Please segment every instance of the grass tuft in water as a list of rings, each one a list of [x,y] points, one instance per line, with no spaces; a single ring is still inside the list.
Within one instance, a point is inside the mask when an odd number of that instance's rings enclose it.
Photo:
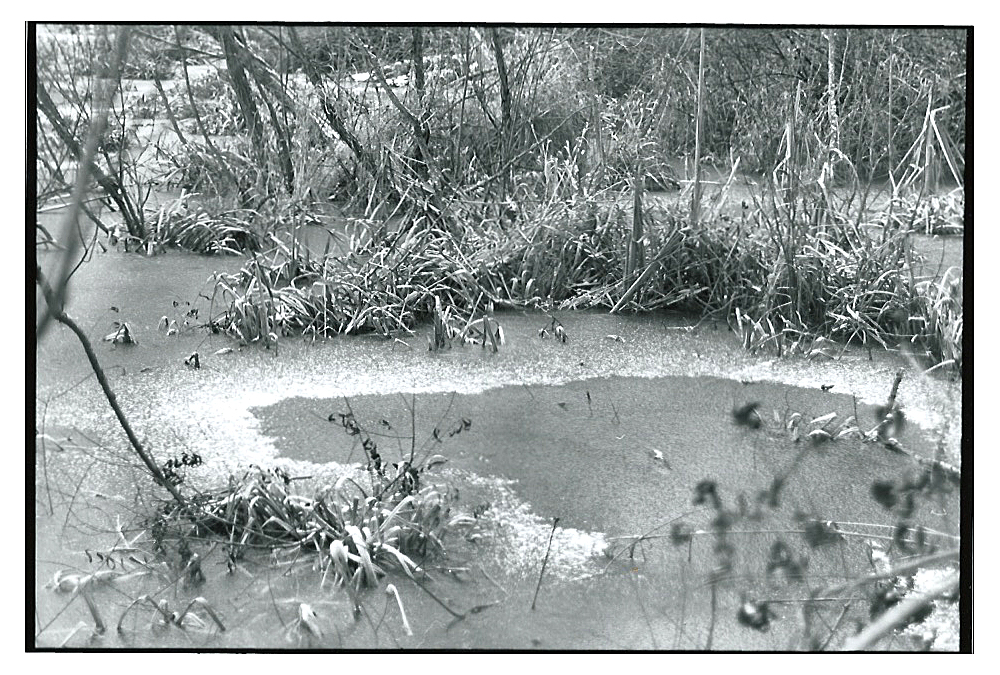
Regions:
[[[431,486],[418,488],[408,466],[388,469],[378,474],[386,484],[395,486],[378,496],[371,495],[349,477],[306,496],[293,490],[293,480],[279,469],[252,468],[239,477],[232,477],[227,487],[200,494],[185,508],[169,508],[159,516],[160,521],[175,525],[188,523],[188,537],[209,537],[228,546],[231,560],[235,560],[245,548],[298,550],[320,554],[325,578],[348,587],[353,594],[364,588],[376,586],[389,568],[409,575],[422,569],[417,561],[443,554],[445,533],[454,519],[451,514],[452,497],[447,491]]]

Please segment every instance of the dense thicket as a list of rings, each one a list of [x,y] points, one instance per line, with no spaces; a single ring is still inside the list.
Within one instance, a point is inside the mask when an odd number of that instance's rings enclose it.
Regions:
[[[697,28],[579,28],[343,26],[270,27],[154,26],[133,29],[125,78],[181,78],[182,63],[219,65],[223,84],[209,100],[201,99],[209,133],[237,130],[250,134],[259,170],[275,170],[288,192],[295,192],[294,155],[324,149],[327,174],[308,178],[309,186],[339,196],[402,198],[413,175],[429,180],[436,199],[462,196],[501,201],[516,193],[517,178],[560,161],[572,161],[578,177],[596,188],[631,176],[638,163],[647,174],[663,174],[694,151],[699,50]],[[864,176],[884,177],[901,163],[924,124],[928,109],[943,108],[936,121],[962,151],[965,137],[965,31],[960,29],[758,28],[706,29],[702,141],[703,155],[724,164],[740,156],[743,170],[770,173],[788,154],[786,126],[795,126],[797,156],[814,159],[830,146],[831,123],[837,127],[836,147]],[[69,58],[85,62],[78,74],[90,74],[101,61],[100,37],[81,41],[82,53],[70,55],[66,43],[40,43],[40,82],[51,89],[67,82]]]
[[[406,330],[443,300],[467,319],[491,302],[519,306],[681,308],[725,316],[753,335],[748,344],[821,335],[885,344],[901,338],[922,346],[936,360],[961,364],[961,273],[917,280],[907,231],[962,227],[963,193],[936,196],[942,179],[961,185],[964,173],[966,32],[958,29],[749,28],[222,26],[44,27],[38,40],[38,204],[65,191],[91,140],[96,144],[93,174],[122,225],[105,224],[97,208],[80,207],[102,229],[149,252],[169,243],[207,252],[269,249],[276,234],[318,219],[332,200],[366,220],[346,262],[300,249],[294,241],[269,272],[252,269],[222,288],[232,306],[224,324],[246,340],[299,331]],[[731,180],[703,197],[693,167],[700,162],[752,175],[757,191],[727,213],[722,209]],[[144,207],[151,190],[166,183],[199,194],[196,210],[185,200],[155,213]],[[868,187],[887,176],[892,188],[889,212],[864,216]],[[685,188],[667,212],[643,203],[643,190]],[[110,96],[109,129],[90,138],[93,105]],[[130,50],[119,64],[110,45],[126,36]],[[891,226],[879,232],[859,228],[862,219]]]

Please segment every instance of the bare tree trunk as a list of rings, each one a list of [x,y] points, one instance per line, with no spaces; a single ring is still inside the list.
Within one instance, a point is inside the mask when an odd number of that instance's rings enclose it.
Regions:
[[[825,34],[828,43],[827,74],[827,108],[829,128],[828,133],[828,152],[827,161],[824,170],[825,177],[832,179],[835,177],[835,168],[838,158],[837,153],[840,143],[840,124],[837,106],[838,86],[836,59],[836,51],[837,33],[836,29],[831,28]]]
[[[411,152],[417,173],[422,179],[426,179],[428,172],[426,161],[430,161],[431,157],[425,157],[423,152],[430,140],[430,135],[424,101],[425,93],[425,73],[423,59],[423,36],[422,29],[415,26],[412,30],[412,56],[414,75],[414,84],[417,97],[417,109],[413,121],[413,131],[415,139]]]
[[[588,67],[588,82],[590,86],[590,97],[591,103],[590,118],[590,131],[591,137],[588,143],[587,155],[590,165],[587,170],[591,173],[591,185],[595,188],[602,185],[604,180],[605,158],[602,129],[601,114],[601,103],[596,81],[595,68],[594,48],[592,45],[589,50]],[[641,161],[637,154],[637,162],[641,165]]]
[[[270,69],[261,61],[253,55],[232,27],[215,28],[213,32],[222,44],[230,79],[244,123],[250,135],[253,148],[262,176],[266,176],[268,160],[266,149],[265,128],[251,85],[251,79],[257,87],[258,94],[266,110],[275,134],[276,155],[285,185],[286,190],[290,195],[294,190],[294,172],[287,129],[279,120],[273,104],[268,94],[280,100],[287,110],[292,104],[286,93],[273,80]]]
[[[512,120],[512,103],[508,77],[507,69],[500,36],[496,27],[490,29],[492,47],[497,64],[501,102],[501,129],[505,134],[510,132]]]
[[[42,292],[53,319],[67,326],[79,338],[100,386],[134,450],[148,470],[156,483],[168,490],[181,506],[186,506],[186,501],[173,484],[167,480],[154,460],[140,443],[123,412],[89,341],[82,329],[66,314],[62,303],[48,283],[40,268],[36,266],[36,281]]]
[[[630,285],[635,271],[645,265],[644,257],[643,230],[643,201],[644,177],[645,173],[642,160],[638,157],[633,182],[634,199],[633,208],[633,225],[627,251],[628,251],[624,281],[626,289]]]
[[[512,103],[507,68],[500,36],[497,28],[491,27],[490,32],[492,48],[497,65],[498,77],[501,103],[500,142],[500,163],[504,162],[513,154],[512,139],[513,126],[512,121]],[[505,200],[508,184],[508,171],[501,178],[501,188],[500,201]]]
[[[695,143],[695,175],[691,209],[691,225],[697,225],[700,216],[701,188],[701,147],[704,88],[704,63],[705,41],[705,30],[703,27],[700,32],[699,66]]]
[[[291,141],[288,122],[288,111],[294,112],[296,107],[288,93],[285,84],[266,62],[254,53],[245,45],[241,45],[241,52],[243,63],[250,80],[256,85],[260,99],[266,110],[275,134],[277,159],[282,172],[287,192],[291,194],[294,190],[295,173],[291,155]],[[275,101],[282,107],[284,122],[280,121],[277,115]],[[283,61],[285,56],[285,49],[280,52]],[[284,47],[284,43],[278,37],[278,42]]]
[[[198,109],[193,95],[187,63],[187,58],[183,57],[181,62],[188,102],[191,107],[197,126],[207,147],[211,150],[219,166],[231,181],[239,196],[241,207],[249,206],[249,197],[246,193],[245,186],[241,185],[239,180],[219,150],[211,140]],[[174,35],[178,50],[183,50],[180,32],[175,25]]]
[[[232,27],[219,27],[217,31],[217,36],[222,45],[227,65],[229,77],[244,123],[250,136],[253,151],[256,157],[262,175],[266,175],[267,160],[265,150],[264,129],[254,97],[247,78],[245,65],[246,59],[245,50]],[[266,190],[266,185],[258,186]]]
[[[289,27],[290,38],[295,50],[299,53],[303,68],[310,82],[319,94],[324,117],[341,141],[345,143],[363,167],[367,170],[374,180],[378,180],[379,176],[378,164],[375,159],[365,148],[347,125],[334,105],[330,102],[324,86],[322,74],[308,55],[294,27]]]
[[[229,76],[244,123],[254,145],[259,149],[263,144],[263,127],[255,101],[247,78],[243,48],[232,28],[228,27],[221,27],[218,36],[222,44]]]
[[[267,111],[275,134],[279,166],[281,167],[287,193],[291,195],[294,191],[295,175],[291,155],[290,141],[287,127],[281,124],[277,116],[274,106],[267,96],[263,85],[254,73],[253,79]]]

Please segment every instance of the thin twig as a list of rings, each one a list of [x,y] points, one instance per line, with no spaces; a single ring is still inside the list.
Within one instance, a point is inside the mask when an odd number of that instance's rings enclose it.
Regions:
[[[532,604],[530,609],[535,610],[536,601],[540,588],[549,557],[552,541],[558,523],[561,518],[555,517],[553,523],[546,552],[541,569]]]
[[[705,649],[707,651],[711,650],[713,640],[717,609],[717,583],[712,583],[710,587],[711,591],[711,611],[708,632]]]
[[[154,77],[154,86],[164,102],[166,114],[172,128],[182,145],[187,145],[188,141],[180,128],[165,90],[159,77]]]
[[[824,643],[819,647],[819,651],[824,651],[829,645],[837,631],[840,627],[850,607],[850,601],[843,606],[843,607],[839,617],[830,631],[828,636]]]
[[[415,394],[413,394],[410,408],[411,418],[411,450],[409,463],[411,468],[413,465],[415,452],[416,440],[415,415],[415,409],[416,405]]]
[[[633,546],[637,543],[646,539],[650,539],[653,532],[695,512],[696,511],[692,510],[672,518],[655,526],[639,536],[611,537],[610,539],[633,539],[637,540],[631,545]],[[614,562],[623,552],[632,546],[622,549],[616,553],[605,567],[604,572],[606,572]]]
[[[458,613],[452,609],[422,584],[414,578],[410,579],[422,590],[426,593],[438,604],[457,620],[460,620],[466,618],[466,614],[462,614]]]
[[[49,285],[40,268],[36,266],[37,282],[46,300],[53,319],[67,326],[78,337],[101,387],[121,426],[125,432],[133,448],[156,482],[168,490],[181,506],[186,506],[186,501],[174,485],[167,480],[157,464],[141,444],[120,407],[88,338],[83,331],[65,312],[54,292]]]
[[[923,593],[915,593],[909,596],[897,605],[887,611],[860,633],[848,639],[843,646],[843,651],[861,651],[869,648],[896,628],[904,624],[913,614],[932,603],[936,598],[953,593],[958,588],[959,580],[959,574],[955,572],[942,582]]]
[[[50,310],[44,313],[36,324],[36,341],[42,338],[55,311],[62,312],[66,299],[67,287],[76,250],[76,239],[74,235],[78,228],[78,211],[87,191],[91,174],[95,175],[99,183],[117,200],[122,199],[115,187],[99,169],[94,162],[102,136],[107,125],[107,118],[114,90],[109,84],[98,90],[94,97],[96,115],[89,127],[86,139],[82,148],[68,132],[66,125],[44,87],[39,83],[37,92],[40,106],[77,160],[79,167],[70,200],[70,207],[64,218],[60,240],[64,250],[61,263],[56,266],[52,300],[47,299]],[[108,74],[110,82],[119,82],[119,70],[126,57],[130,28],[122,27],[118,32]],[[126,205],[119,202],[123,212],[127,212]]]
[[[829,587],[819,593],[823,596],[830,596],[849,591],[869,583],[904,575],[915,570],[938,563],[956,561],[959,557],[959,549],[952,549],[918,558],[896,566],[884,572],[863,576],[845,583]]]
[[[653,650],[657,650],[659,649],[652,624],[646,611],[640,592],[640,586],[638,578],[630,575],[630,580],[635,584],[635,590],[640,610],[649,632]]]

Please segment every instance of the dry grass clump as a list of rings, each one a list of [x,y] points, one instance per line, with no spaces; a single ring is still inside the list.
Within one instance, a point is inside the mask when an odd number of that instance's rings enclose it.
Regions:
[[[235,275],[219,275],[215,297],[221,297],[228,309],[216,323],[222,329],[247,341],[254,341],[272,334],[276,336],[300,334],[316,336],[372,332],[388,335],[398,331],[408,332],[419,317],[430,315],[437,297],[448,306],[471,307],[481,292],[472,273],[461,264],[454,240],[449,234],[435,228],[422,229],[415,225],[391,235],[381,235],[366,243],[360,243],[348,256],[312,258],[305,250],[293,251],[281,244],[272,252],[270,262],[256,257]]]
[[[212,215],[201,208],[193,211],[183,210],[161,211],[158,220],[150,231],[151,240],[160,245],[167,245],[202,254],[225,254],[238,255],[244,252],[257,250],[260,246],[260,238],[252,225],[249,213],[241,210],[235,210]]]
[[[913,194],[908,197],[898,197],[893,200],[891,211],[887,215],[888,219],[899,226],[928,235],[964,235],[964,224],[965,202],[964,188],[959,187],[946,194],[923,197],[919,194]]]
[[[963,346],[964,280],[960,269],[950,267],[940,279],[921,282],[916,285],[912,301],[915,310],[908,317],[911,335],[909,341],[917,346],[937,364],[949,363],[961,372]]]
[[[410,575],[421,570],[418,561],[444,553],[447,528],[465,523],[469,518],[451,514],[451,493],[433,486],[419,487],[419,472],[404,463],[394,468],[386,467],[378,473],[378,484],[371,495],[350,477],[342,477],[335,485],[323,487],[308,497],[295,492],[292,478],[279,469],[252,468],[239,477],[231,477],[228,486],[198,495],[185,508],[171,504],[159,517],[153,529],[161,539],[172,529],[187,523],[183,536],[210,539],[225,544],[233,561],[247,548],[298,550],[321,554],[324,574],[347,587],[353,596],[364,587],[374,587],[390,568]]]

